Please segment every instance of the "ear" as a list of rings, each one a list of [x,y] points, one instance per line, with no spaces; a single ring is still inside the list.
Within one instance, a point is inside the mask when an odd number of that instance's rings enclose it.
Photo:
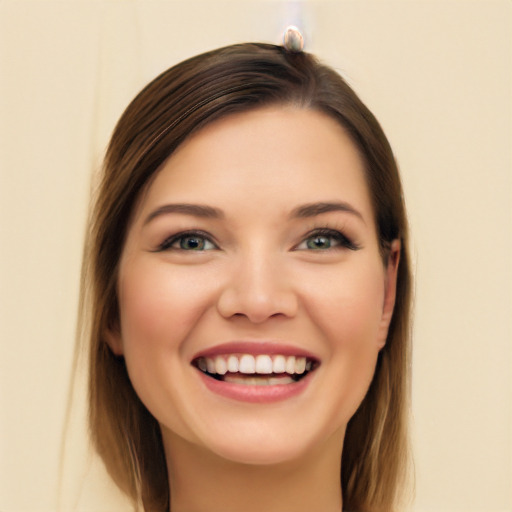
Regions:
[[[395,304],[398,268],[399,265],[401,246],[400,240],[396,239],[392,241],[385,271],[385,285],[383,309],[379,328],[378,343],[379,350],[383,348],[386,342],[389,328],[393,314]]]
[[[122,356],[124,352],[123,351],[123,346],[121,333],[120,329],[119,322],[115,322],[115,325],[109,326],[104,329],[103,337],[110,349],[116,356]]]

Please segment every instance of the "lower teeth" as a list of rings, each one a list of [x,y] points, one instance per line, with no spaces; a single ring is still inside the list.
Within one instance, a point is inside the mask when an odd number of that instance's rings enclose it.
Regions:
[[[220,381],[244,385],[259,386],[264,386],[295,383],[307,375],[308,371],[302,374],[295,374],[291,375],[287,374],[269,375],[253,374],[231,373],[227,373],[223,375],[215,374],[203,372],[210,377]]]
[[[276,377],[264,377],[242,376],[238,374],[233,374],[229,375],[225,374],[223,380],[225,382],[246,385],[266,386],[270,385],[285,384],[290,384],[296,381],[290,376]]]

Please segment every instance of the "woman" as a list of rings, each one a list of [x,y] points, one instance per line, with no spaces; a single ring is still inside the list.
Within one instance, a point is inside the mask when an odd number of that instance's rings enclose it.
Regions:
[[[376,119],[336,73],[307,54],[265,44],[240,44],[202,54],[169,69],[144,88],[125,111],[114,132],[106,156],[102,181],[93,207],[82,288],[90,325],[90,427],[94,444],[116,484],[146,511],[258,510],[395,511],[408,471],[407,417],[409,402],[409,318],[410,284],[407,250],[407,227],[399,177],[391,149]]]

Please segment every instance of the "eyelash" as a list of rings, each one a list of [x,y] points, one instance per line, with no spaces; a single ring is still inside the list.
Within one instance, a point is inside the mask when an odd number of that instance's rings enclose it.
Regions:
[[[313,251],[319,251],[338,250],[347,249],[355,251],[361,248],[360,246],[354,242],[341,232],[337,230],[326,228],[321,228],[310,231],[297,248],[308,241],[316,237],[319,238],[324,238],[334,240],[338,245],[324,249],[318,248],[316,249],[308,248]],[[299,251],[303,249],[295,249]]]
[[[201,239],[212,244],[216,250],[219,247],[212,241],[210,236],[206,233],[201,231],[187,231],[185,232],[178,233],[168,238],[158,247],[157,251],[176,250],[180,250],[186,252],[194,252],[194,249],[184,249],[180,247],[172,247],[175,243],[187,238],[192,239],[192,238]],[[202,252],[206,249],[196,249],[197,252]]]
[[[322,251],[346,249],[355,251],[361,248],[346,236],[341,231],[325,228],[316,229],[307,234],[301,242],[293,250],[303,250]],[[157,249],[157,251],[177,250],[187,252],[202,252],[209,250],[218,249],[218,247],[211,239],[210,235],[201,231],[187,231],[173,235],[165,240]],[[185,249],[181,247],[173,247],[174,244],[187,238],[192,239],[194,238],[202,240],[206,243],[212,244],[213,248],[207,249]],[[300,248],[301,245],[315,237],[333,240],[338,244],[333,247],[324,248]]]

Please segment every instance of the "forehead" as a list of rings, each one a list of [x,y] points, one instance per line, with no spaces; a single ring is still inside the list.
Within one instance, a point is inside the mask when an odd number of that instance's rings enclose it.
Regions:
[[[145,210],[171,201],[208,203],[229,210],[257,208],[274,209],[281,211],[293,209],[297,204],[321,201],[348,201],[371,217],[371,204],[364,175],[364,165],[357,149],[341,125],[331,117],[318,111],[291,107],[268,107],[247,112],[230,115],[212,123],[189,137],[164,163],[152,183],[140,206]]]

